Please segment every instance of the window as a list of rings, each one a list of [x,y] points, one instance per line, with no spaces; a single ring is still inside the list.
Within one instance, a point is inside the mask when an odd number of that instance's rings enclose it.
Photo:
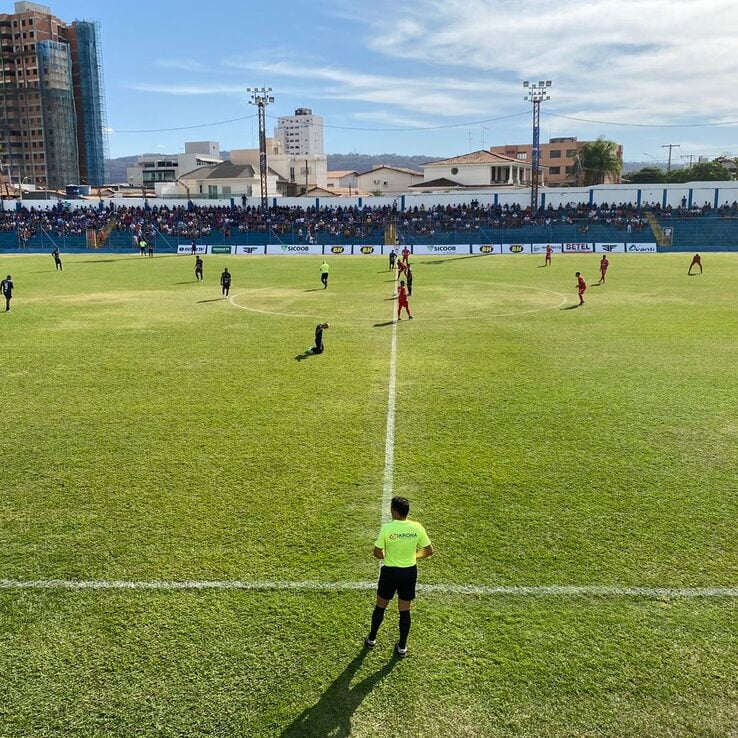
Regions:
[[[549,154],[549,158],[561,158],[561,150],[551,150]]]
[[[521,153],[517,153],[516,157],[520,160],[527,160],[527,153],[525,152],[519,152]]]
[[[573,174],[574,172],[574,167],[572,166],[569,166],[565,167],[565,173],[568,174]]]
[[[453,175],[457,175],[458,173],[458,167],[452,167],[451,170],[451,174]]]
[[[230,195],[231,193],[231,186],[224,186],[226,185],[222,186],[222,194],[225,194]]]
[[[556,166],[557,167],[550,167],[549,170],[549,174],[552,175],[556,175],[560,174],[560,167]]]
[[[572,158],[576,155],[577,151],[578,150],[575,149],[571,150],[566,150],[566,157],[568,158]]]

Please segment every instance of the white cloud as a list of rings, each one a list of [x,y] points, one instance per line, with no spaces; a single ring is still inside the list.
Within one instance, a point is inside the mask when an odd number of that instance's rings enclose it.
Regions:
[[[428,77],[418,77],[411,75],[395,76],[371,74],[342,67],[284,61],[265,62],[246,59],[232,58],[224,60],[225,66],[255,72],[266,75],[309,80],[317,86],[309,92],[314,97],[320,99],[347,100],[389,105],[420,113],[444,116],[477,115],[490,111],[489,97],[511,94],[515,88],[511,84],[482,79],[474,80],[444,76]]]
[[[207,66],[195,59],[189,58],[172,58],[168,59],[158,59],[154,62],[156,66],[167,69],[172,69],[191,72],[202,72],[209,71]]]
[[[155,84],[143,83],[141,84],[130,85],[129,89],[146,92],[183,96],[238,93],[246,95],[246,88],[242,85],[204,84]]]
[[[412,128],[430,127],[435,124],[426,120],[398,115],[388,111],[370,111],[354,113],[353,118],[360,121],[369,121],[393,127]]]
[[[552,106],[575,115],[626,122],[682,122],[689,119],[736,119],[734,97],[729,91],[738,73],[734,34],[738,23],[738,4],[733,0],[565,0],[547,4],[537,0],[416,0],[412,3],[393,4],[393,23],[386,23],[387,2],[362,6],[371,28],[370,47],[387,56],[442,66],[462,66],[483,73],[523,79],[553,79]],[[518,86],[505,108],[518,106]]]

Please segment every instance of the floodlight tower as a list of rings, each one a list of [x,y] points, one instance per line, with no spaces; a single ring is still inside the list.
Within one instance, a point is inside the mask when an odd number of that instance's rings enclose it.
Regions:
[[[266,213],[268,206],[267,177],[266,123],[266,106],[274,102],[275,98],[271,95],[272,88],[260,87],[262,88],[246,88],[251,96],[250,104],[255,105],[258,110],[259,140],[259,155],[261,198],[261,207],[263,212]]]
[[[538,194],[540,179],[540,103],[550,99],[549,91],[553,82],[549,80],[536,82],[524,81],[522,86],[527,90],[524,100],[532,103],[533,123],[532,160],[531,185],[531,209],[534,214],[538,207]]]

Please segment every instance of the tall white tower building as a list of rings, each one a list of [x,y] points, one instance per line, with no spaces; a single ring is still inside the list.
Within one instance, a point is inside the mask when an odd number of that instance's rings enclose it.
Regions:
[[[313,114],[310,108],[297,108],[293,116],[279,117],[274,137],[279,140],[284,154],[295,156],[302,156],[320,154],[324,154],[323,127],[323,118]]]

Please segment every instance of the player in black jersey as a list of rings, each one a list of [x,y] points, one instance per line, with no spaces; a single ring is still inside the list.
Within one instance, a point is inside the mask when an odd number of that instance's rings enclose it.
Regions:
[[[13,291],[14,285],[12,281],[11,275],[7,275],[6,279],[0,282],[0,289],[6,302],[6,312],[11,311],[10,304],[13,295]]]
[[[55,270],[63,270],[62,262],[60,256],[59,247],[55,246],[52,252],[55,262]]]
[[[228,297],[231,284],[231,275],[227,268],[225,268],[221,275],[220,279],[220,283],[222,288],[222,296]]]
[[[197,281],[203,281],[203,262],[200,256],[198,254],[195,261],[195,276]]]
[[[312,350],[312,353],[316,354],[320,354],[324,352],[323,335],[323,331],[331,326],[327,323],[321,323],[316,326],[315,333],[315,345]]]

